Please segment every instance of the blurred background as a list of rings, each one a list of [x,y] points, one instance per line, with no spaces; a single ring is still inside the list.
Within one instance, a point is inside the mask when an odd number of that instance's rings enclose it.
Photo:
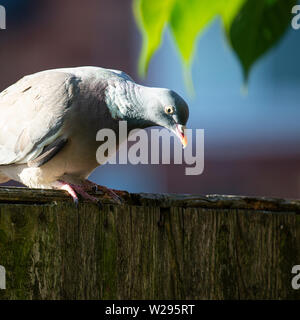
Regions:
[[[295,198],[300,198],[300,54],[300,32],[290,28],[278,45],[256,63],[250,75],[247,94],[242,87],[242,72],[238,61],[225,42],[220,25],[220,21],[216,20],[199,40],[192,70],[195,92],[194,96],[190,96],[185,87],[183,80],[181,62],[169,32],[165,32],[165,38],[161,48],[151,61],[147,78],[139,79],[137,75],[137,63],[141,45],[141,38],[133,17],[131,0],[89,0],[84,2],[77,0],[8,0],[0,2],[6,8],[7,18],[7,30],[0,30],[1,47],[0,56],[1,75],[0,86],[1,91],[24,75],[51,68],[91,65],[123,70],[134,78],[137,82],[151,86],[168,87],[178,92],[188,102],[190,109],[189,128],[200,128],[205,130],[205,168],[201,176],[184,176],[184,165],[105,165],[96,169],[90,178],[95,182],[117,189],[122,189],[134,192],[190,193],[201,194],[227,194]]]

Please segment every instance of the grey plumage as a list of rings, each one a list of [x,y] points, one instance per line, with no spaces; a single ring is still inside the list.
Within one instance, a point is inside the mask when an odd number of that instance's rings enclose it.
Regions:
[[[124,72],[95,67],[80,67],[49,70],[26,76],[5,90],[0,95],[0,183],[12,179],[31,187],[48,188],[57,188],[57,181],[63,181],[74,184],[81,184],[98,165],[96,158],[96,150],[100,143],[96,141],[96,133],[103,128],[109,128],[118,131],[118,120],[127,120],[129,129],[160,125],[174,131],[176,125],[185,125],[188,118],[188,108],[184,100],[171,90],[145,87],[137,84]],[[172,116],[167,114],[163,108],[171,104],[175,110]]]

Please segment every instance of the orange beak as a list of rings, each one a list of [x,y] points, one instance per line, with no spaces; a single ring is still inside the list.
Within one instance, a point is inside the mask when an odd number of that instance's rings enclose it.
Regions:
[[[185,126],[177,124],[176,127],[176,134],[179,138],[183,146],[184,149],[186,147],[188,142],[187,143],[187,138],[184,131],[186,130]]]

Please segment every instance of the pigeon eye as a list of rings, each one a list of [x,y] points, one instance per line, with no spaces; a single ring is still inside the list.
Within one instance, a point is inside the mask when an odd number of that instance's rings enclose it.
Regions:
[[[165,113],[169,114],[173,114],[174,112],[174,108],[172,106],[169,106],[165,107]]]

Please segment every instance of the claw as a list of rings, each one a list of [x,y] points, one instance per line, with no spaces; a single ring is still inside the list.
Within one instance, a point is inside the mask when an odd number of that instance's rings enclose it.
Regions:
[[[75,199],[73,198],[74,203],[76,207],[77,209],[79,205],[79,201],[78,198]]]
[[[98,191],[98,187],[99,186],[96,185],[92,186],[92,190],[93,192],[97,192]]]
[[[103,209],[103,205],[101,201],[99,200],[97,203],[99,209],[102,210]]]

